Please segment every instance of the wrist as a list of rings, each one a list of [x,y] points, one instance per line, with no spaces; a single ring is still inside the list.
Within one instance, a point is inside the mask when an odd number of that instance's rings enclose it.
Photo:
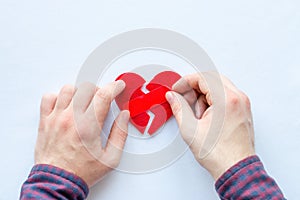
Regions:
[[[204,162],[200,163],[203,167],[207,169],[207,170],[211,175],[216,182],[222,175],[223,175],[227,172],[234,166],[246,159],[250,157],[255,156],[255,153],[251,153],[253,154],[247,154],[243,156],[240,156],[236,158],[230,157],[226,157],[210,159],[206,158]]]
[[[243,159],[234,165],[219,177],[216,181],[216,186],[217,188],[225,182],[228,178],[233,176],[235,174],[249,165],[256,162],[260,162],[260,160],[258,156],[257,155],[253,155]]]

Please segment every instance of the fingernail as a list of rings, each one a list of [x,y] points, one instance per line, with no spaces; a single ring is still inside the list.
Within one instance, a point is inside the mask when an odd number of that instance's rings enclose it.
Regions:
[[[174,103],[174,94],[173,96],[172,92],[167,92],[166,94],[166,98],[169,103],[170,104]]]
[[[124,81],[122,80],[117,80],[116,83],[120,88],[125,88],[126,85]]]

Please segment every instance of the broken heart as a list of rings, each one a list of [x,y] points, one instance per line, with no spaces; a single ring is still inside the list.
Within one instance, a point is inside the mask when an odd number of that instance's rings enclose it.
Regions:
[[[165,71],[156,75],[146,86],[146,88],[150,93],[143,93],[142,88],[146,82],[143,77],[135,73],[130,72],[126,73],[120,75],[116,80],[122,80],[126,83],[126,87],[122,93],[116,97],[116,103],[121,111],[126,109],[130,111],[130,121],[138,130],[142,135],[146,129],[149,122],[150,118],[148,111],[152,112],[154,114],[154,118],[148,130],[149,135],[153,135],[172,115],[172,111],[169,104],[165,98],[166,91],[170,91],[174,83],[182,77],[180,75],[172,71]]]

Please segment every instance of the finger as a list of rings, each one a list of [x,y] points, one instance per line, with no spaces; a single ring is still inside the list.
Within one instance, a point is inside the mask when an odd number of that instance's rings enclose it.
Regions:
[[[92,83],[86,82],[81,84],[80,84],[73,98],[73,106],[75,111],[82,112],[82,113],[86,111],[90,104],[98,88]]]
[[[120,80],[119,80],[109,84],[102,88],[99,88],[95,95],[94,95],[92,103],[90,104],[88,109],[87,110],[87,114],[90,115],[95,115],[97,118],[100,127],[102,127],[105,119],[109,110],[111,103],[115,97],[123,91],[125,87],[125,85],[124,81]]]
[[[184,76],[186,77],[183,77],[176,82],[172,87],[173,90],[181,94],[183,94],[193,90],[194,89],[199,92],[201,91],[199,89],[196,85],[194,88],[189,84],[192,84],[188,82],[187,79],[188,76]],[[192,75],[195,76],[195,74]]]
[[[59,110],[63,110],[67,108],[72,100],[73,97],[75,92],[76,91],[74,86],[70,85],[65,85],[61,90],[57,98],[56,105],[55,104],[55,109]]]
[[[205,72],[188,75],[184,77],[188,85],[194,89],[196,89],[200,90],[200,93],[204,94],[209,105],[211,105],[220,101],[221,98],[222,100],[224,95],[224,90],[227,86],[228,82],[223,83],[222,78],[222,74],[221,76],[218,72],[212,71],[208,72]]]
[[[112,127],[105,150],[105,151],[111,160],[107,162],[115,168],[118,164],[121,158],[122,152],[123,151],[126,140],[128,133],[128,127],[129,115],[130,115],[128,110],[125,110],[120,112],[120,113],[116,119]]]
[[[197,119],[200,119],[207,108],[208,107],[205,96],[203,95],[202,94],[196,102],[195,105],[195,114]]]
[[[191,90],[183,94],[183,96],[185,99],[189,104],[190,105],[194,104],[197,100],[199,94],[194,90]]]
[[[208,82],[206,73],[202,72],[204,73],[197,73],[188,75],[184,77],[184,79],[190,87],[198,91],[199,93],[206,94],[209,92]]]
[[[46,116],[50,115],[53,110],[54,109],[57,98],[57,95],[53,94],[47,94],[43,96],[41,102],[40,108],[40,112],[41,116]]]
[[[166,98],[168,101],[171,107],[173,113],[178,124],[180,130],[185,141],[188,142],[192,139],[195,133],[197,124],[197,119],[196,119],[192,110],[187,101],[179,94],[175,92],[167,92],[166,94]]]
[[[186,100],[179,94],[175,92],[167,92],[166,94],[166,98],[168,101],[171,107],[173,113],[179,125],[183,124],[182,123],[184,113],[185,114],[187,115],[184,117],[189,117],[193,118],[194,114],[191,108]]]

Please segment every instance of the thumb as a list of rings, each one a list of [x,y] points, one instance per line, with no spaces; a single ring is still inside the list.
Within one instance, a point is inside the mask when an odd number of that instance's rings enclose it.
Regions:
[[[111,132],[109,136],[105,150],[106,153],[108,158],[107,163],[110,167],[114,168],[117,167],[120,161],[124,147],[127,138],[128,132],[129,111],[127,110],[123,110],[125,111],[121,111],[121,112],[116,119],[112,127]]]
[[[183,96],[175,92],[171,91],[170,91],[166,93],[166,98],[170,105],[178,125],[183,138],[188,145],[194,137],[194,136],[196,132],[197,124],[197,120],[194,115],[193,111],[186,100],[185,100]]]

